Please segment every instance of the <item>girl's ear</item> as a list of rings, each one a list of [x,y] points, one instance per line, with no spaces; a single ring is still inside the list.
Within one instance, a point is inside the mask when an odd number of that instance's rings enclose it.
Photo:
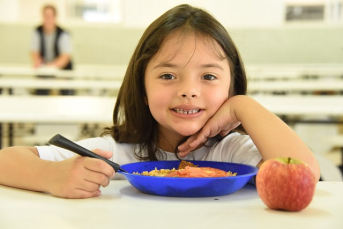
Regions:
[[[148,102],[147,97],[144,97],[144,101],[147,106],[148,104]]]

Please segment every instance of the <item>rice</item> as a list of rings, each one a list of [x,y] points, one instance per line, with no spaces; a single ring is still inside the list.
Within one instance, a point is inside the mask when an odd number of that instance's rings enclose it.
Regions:
[[[228,171],[227,174],[227,176],[236,176],[237,174],[238,173],[233,173],[230,171]]]
[[[171,173],[177,170],[175,168],[171,169],[162,169],[158,170],[155,166],[155,169],[151,171],[143,171],[142,173],[134,172],[133,174],[149,176],[155,176],[162,177]]]

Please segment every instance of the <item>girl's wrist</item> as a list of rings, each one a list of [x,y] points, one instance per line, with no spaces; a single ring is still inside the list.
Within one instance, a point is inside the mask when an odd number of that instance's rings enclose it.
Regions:
[[[253,103],[254,102],[256,102],[253,99],[245,95],[237,95],[235,96],[234,96],[229,99],[229,103],[232,111],[230,112],[234,114],[234,115],[238,122],[239,120],[241,123],[244,118],[244,114],[245,116],[246,112],[249,112],[249,109]]]
[[[250,124],[258,120],[264,119],[270,115],[271,115],[271,113],[254,99],[248,96],[244,95],[238,95],[231,98],[230,99],[230,103],[237,119],[243,126],[249,123]]]
[[[60,177],[56,174],[54,173],[57,171],[56,167],[58,163],[58,162],[42,160],[42,161],[40,164],[39,168],[41,175],[37,185],[42,192],[46,192],[51,193],[51,192],[50,188],[53,186],[52,183],[53,182]]]

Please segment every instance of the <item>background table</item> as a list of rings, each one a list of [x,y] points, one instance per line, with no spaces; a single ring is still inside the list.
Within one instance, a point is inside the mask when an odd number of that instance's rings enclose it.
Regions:
[[[273,92],[310,92],[319,91],[317,92],[327,91],[338,92],[343,91],[343,80],[335,80],[289,80],[267,81],[252,81],[248,82],[248,93]]]
[[[77,96],[0,96],[0,123],[9,122],[18,122],[27,123],[31,122],[50,123],[82,123],[111,122],[112,118],[113,110],[116,98],[112,97]]]
[[[83,80],[79,79],[75,80],[51,79],[18,79],[4,78],[0,78],[0,88],[5,89],[14,89],[12,88],[21,89],[35,89],[39,88],[54,89],[88,89],[90,90],[95,89],[118,90],[120,87],[122,82],[118,80]]]
[[[75,69],[71,70],[60,70],[55,68],[47,67],[37,68],[33,68],[28,65],[0,65],[0,76],[9,77],[21,77],[44,76],[53,76],[59,78],[86,79],[84,78],[99,79],[101,78],[106,79],[122,79],[125,74],[127,66],[82,66],[75,66]]]
[[[112,121],[112,115],[116,98],[112,97],[77,96],[0,96],[0,149],[2,146],[3,135],[1,130],[4,123],[38,123],[61,124],[78,124],[103,123],[110,124]],[[11,125],[9,125],[8,144],[9,146],[13,145],[14,130]]]
[[[91,122],[106,122],[112,120],[112,116],[114,105],[116,99],[112,97],[76,96],[0,96],[0,122],[52,122],[56,123]],[[276,115],[325,115],[338,117],[343,116],[343,96],[286,96],[264,95],[254,95],[252,97]]]
[[[309,78],[307,77],[314,78],[339,78],[343,76],[343,64],[339,63],[340,64],[255,64],[245,66],[247,74],[248,80],[279,79],[292,79]]]
[[[108,187],[102,189],[102,195],[96,198],[71,200],[53,197],[48,194],[11,188],[0,185],[0,228],[52,228],[66,229],[79,228],[120,228],[159,229],[192,228],[200,229],[217,228],[276,228],[281,229],[285,228],[338,229],[343,228],[343,220],[342,216],[343,208],[343,182],[318,182],[314,198],[308,207],[300,212],[275,211],[267,208],[260,199],[254,186],[248,185],[237,192],[227,196],[200,198],[181,198],[154,196],[141,193],[134,188],[125,180],[121,181],[113,180]]]
[[[343,96],[338,95],[336,96],[324,96],[302,95],[289,95],[285,96],[281,95],[253,95],[252,97],[268,109],[273,113],[277,115],[290,115],[313,116],[317,116],[324,115],[336,117],[340,117],[343,116]]]
[[[112,97],[76,96],[0,96],[0,123],[111,123],[114,105],[116,99]],[[284,116],[293,115],[303,116],[310,115],[324,115],[331,116],[339,120],[343,115],[343,96],[252,96],[254,98],[272,112],[278,115]],[[318,122],[321,120],[312,120]]]

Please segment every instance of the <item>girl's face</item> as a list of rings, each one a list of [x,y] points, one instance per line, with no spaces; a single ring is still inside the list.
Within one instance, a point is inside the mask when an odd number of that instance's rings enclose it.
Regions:
[[[180,36],[180,33],[176,32],[166,38],[159,50],[152,58],[148,64],[146,69],[145,76],[146,102],[150,110],[152,115],[158,123],[159,133],[159,139],[164,139],[174,147],[186,136],[192,135],[198,132],[228,98],[230,83],[230,72],[229,63],[224,54],[223,50],[216,42],[203,37],[194,35]],[[161,141],[159,147],[163,148]]]

